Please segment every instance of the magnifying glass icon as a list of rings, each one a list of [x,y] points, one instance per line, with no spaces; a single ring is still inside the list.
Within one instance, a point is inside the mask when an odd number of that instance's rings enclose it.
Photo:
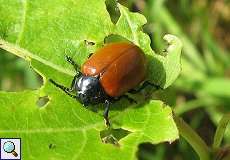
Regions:
[[[3,148],[5,152],[13,154],[16,158],[18,155],[15,150],[15,146],[13,142],[9,141],[8,141],[3,144]]]

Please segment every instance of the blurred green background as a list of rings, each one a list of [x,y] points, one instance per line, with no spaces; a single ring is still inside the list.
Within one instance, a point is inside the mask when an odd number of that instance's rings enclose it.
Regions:
[[[226,0],[146,0],[119,0],[118,2],[127,7],[132,11],[141,13],[145,15],[148,22],[143,28],[145,32],[149,35],[152,41],[151,45],[154,50],[158,53],[162,52],[166,46],[162,38],[167,33],[174,34],[183,40],[182,72],[177,81],[170,87],[163,91],[159,91],[155,93],[155,99],[160,99],[174,108],[174,112],[183,118],[204,140],[209,146],[212,142],[216,127],[223,114],[230,111],[230,56],[229,52],[230,46],[230,1]],[[0,50],[4,54],[0,54],[0,89],[6,91],[21,91],[27,89],[36,89],[42,85],[42,78],[31,69],[29,63],[13,55],[6,53],[2,50]],[[197,155],[184,139],[180,138],[181,139],[171,144],[167,143],[155,146],[147,143],[139,145],[139,150],[137,153],[138,159],[149,160],[153,159],[156,160],[181,160],[183,159],[194,160],[198,159]],[[230,144],[230,127],[228,127],[224,139],[222,146],[226,146]]]

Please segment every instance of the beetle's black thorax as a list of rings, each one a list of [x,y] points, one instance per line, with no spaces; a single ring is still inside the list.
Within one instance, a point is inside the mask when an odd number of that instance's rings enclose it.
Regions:
[[[79,77],[76,82],[75,87],[76,90],[79,98],[82,104],[86,105],[91,104],[95,104],[100,103],[105,101],[105,100],[108,96],[105,92],[103,88],[100,83],[99,78],[95,77],[82,75],[82,76]]]

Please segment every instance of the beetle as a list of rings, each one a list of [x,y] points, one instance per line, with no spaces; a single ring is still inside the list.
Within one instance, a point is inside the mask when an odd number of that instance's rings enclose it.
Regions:
[[[146,81],[143,84],[138,90],[134,90],[135,86],[136,87],[144,81],[146,77],[146,59],[145,55],[141,49],[137,46],[132,43],[122,42],[117,43],[111,43],[106,45],[100,49],[90,56],[86,62],[80,67],[74,61],[70,56],[66,56],[66,60],[75,68],[76,74],[73,79],[70,88],[64,86],[59,84],[50,78],[50,82],[62,90],[68,95],[78,100],[85,106],[92,104],[105,103],[105,110],[103,115],[107,126],[111,125],[108,117],[110,104],[115,101],[117,101],[123,97],[127,99],[132,102],[136,102],[125,94],[126,92],[133,93],[137,93],[148,85],[152,85],[156,87],[157,86]]]

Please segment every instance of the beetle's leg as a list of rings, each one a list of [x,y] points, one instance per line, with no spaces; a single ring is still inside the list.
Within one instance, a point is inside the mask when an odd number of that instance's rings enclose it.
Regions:
[[[73,80],[72,81],[70,88],[71,93],[73,91],[74,91],[76,84],[77,86],[77,81],[78,75],[75,75]]]
[[[146,88],[147,86],[151,86],[156,88],[157,89],[161,89],[161,87],[157,85],[151,83],[147,81],[145,81],[141,87],[136,90],[134,89],[129,90],[128,93],[134,94],[138,93],[142,90]]]
[[[127,95],[123,95],[121,96],[116,99],[115,100],[115,101],[119,101],[121,98],[125,98],[126,99],[131,103],[137,103],[137,101],[132,98],[131,98]]]
[[[104,114],[103,114],[106,126],[110,127],[108,126],[110,126],[109,117],[108,118],[109,114],[110,101],[109,100],[105,100],[105,109]]]
[[[75,95],[73,95],[69,92],[71,92],[71,89],[61,85],[55,82],[54,80],[50,79],[49,80],[50,82],[58,88],[60,88],[62,90],[69,96],[76,99],[79,98]]]
[[[88,56],[89,59],[93,54],[94,53],[90,53]]]

